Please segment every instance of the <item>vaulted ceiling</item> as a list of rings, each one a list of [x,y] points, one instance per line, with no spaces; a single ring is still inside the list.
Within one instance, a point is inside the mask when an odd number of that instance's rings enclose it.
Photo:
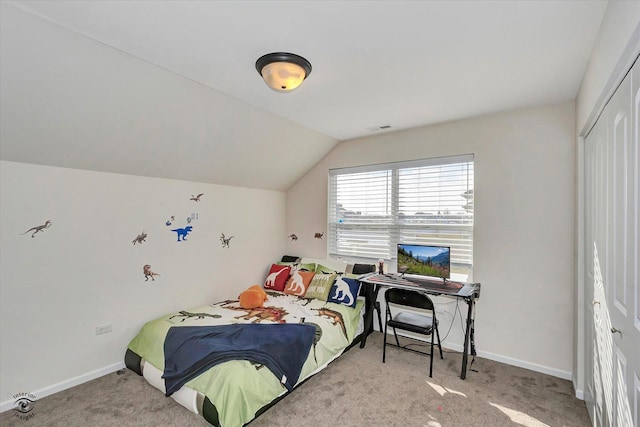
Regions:
[[[258,144],[278,140],[282,145],[273,149],[282,157],[298,146],[309,158],[288,172],[277,162],[282,178],[260,185],[259,180],[225,179],[194,168],[207,168],[204,162],[174,173],[149,170],[142,174],[282,190],[289,186],[340,141],[523,107],[563,102],[575,98],[608,2],[604,1],[481,1],[75,1],[3,1],[4,10],[8,4],[55,25],[197,83],[205,91],[220,93],[219,101],[245,118],[229,120],[224,134],[233,140],[223,151],[234,165],[241,164],[242,156],[256,151],[266,161],[271,154]],[[314,70],[300,88],[289,94],[276,93],[266,86],[255,69],[255,60],[262,55],[274,51],[294,52],[310,60]],[[261,115],[260,123],[271,120],[285,126],[270,136],[263,133],[264,141],[241,129],[256,121],[254,115]],[[3,134],[2,159],[24,161],[16,131]],[[109,155],[98,156],[82,168],[128,173],[127,168],[99,163],[108,160]],[[2,49],[24,42],[16,29]],[[180,143],[185,152],[203,151],[185,138]],[[202,152],[218,168],[213,158],[219,153]],[[5,109],[15,101],[2,95]],[[301,135],[308,135],[312,145],[299,141]],[[18,61],[18,53],[2,59]],[[289,140],[287,128],[298,141]]]

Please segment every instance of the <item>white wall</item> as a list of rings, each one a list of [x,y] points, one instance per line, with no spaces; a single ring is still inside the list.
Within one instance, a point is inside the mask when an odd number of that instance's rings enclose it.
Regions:
[[[0,5],[0,155],[2,160],[90,170],[159,177],[281,191],[285,191],[338,142],[334,139],[216,91],[162,68],[46,21],[2,1]],[[253,69],[256,84],[263,90],[268,90]],[[292,161],[291,153],[304,153]]]
[[[0,402],[13,404],[12,395],[22,392],[34,392],[37,398],[121,367],[128,342],[145,322],[171,311],[192,308],[225,299],[235,298],[246,287],[263,281],[270,263],[281,258],[285,248],[285,193],[208,184],[85,171],[2,161],[0,165],[0,252]],[[199,214],[191,223],[193,230],[185,242],[178,242],[173,228],[187,226],[186,218],[193,213]],[[21,232],[52,219],[52,227],[32,237]],[[145,281],[142,270],[144,264],[151,264],[152,270],[160,274],[155,281]],[[96,337],[95,326],[112,322],[113,332]],[[219,237],[221,233],[234,236],[228,249],[222,247]],[[143,230],[149,233],[145,243],[133,245],[132,241]],[[189,201],[191,194],[205,193],[200,202]],[[177,216],[173,226],[164,225],[171,215]]]
[[[496,114],[340,143],[287,193],[287,234],[295,233],[300,240],[287,242],[287,253],[318,257],[326,257],[326,241],[313,239],[313,232],[326,232],[328,169],[333,168],[470,153],[475,153],[475,183],[474,280],[482,283],[482,294],[477,306],[476,335],[479,354],[496,359],[570,379],[573,351],[573,260],[575,172],[575,120],[573,103],[556,105]],[[446,342],[448,347],[461,348],[462,335],[457,325]],[[441,330],[449,329],[445,319]]]
[[[590,304],[591,298],[585,294],[584,283],[584,242],[583,238],[584,218],[583,174],[584,166],[584,139],[627,72],[640,53],[640,1],[611,1],[608,6],[576,99],[576,131],[579,138],[576,153],[577,172],[576,219],[575,267],[576,271],[575,300],[576,309],[574,321],[576,332],[574,339],[573,383],[578,397],[586,399],[589,410],[593,407],[593,398],[585,388],[586,376],[593,375],[590,362],[585,359],[585,346],[592,345],[585,341],[585,304]],[[586,311],[591,312],[587,306]]]
[[[639,53],[640,49],[640,1],[612,0],[608,5],[586,70],[576,98],[576,125],[577,133],[584,136],[592,125],[604,106],[604,102],[611,96]]]

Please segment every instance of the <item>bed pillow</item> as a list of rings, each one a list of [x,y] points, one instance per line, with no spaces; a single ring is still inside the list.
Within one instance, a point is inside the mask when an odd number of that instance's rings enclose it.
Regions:
[[[289,266],[293,268],[293,266],[297,265],[299,269],[304,271],[315,272],[316,267],[316,263],[304,263],[284,262],[279,262],[276,264],[280,265],[284,265]]]
[[[330,302],[341,304],[351,307],[355,307],[360,287],[360,282],[352,278],[338,277],[332,287],[327,301]]]
[[[304,296],[315,274],[313,271],[309,271],[297,270],[298,271],[293,271],[284,289],[284,293],[299,296]]]
[[[291,270],[290,266],[281,266],[276,264],[272,264],[264,285],[264,288],[267,289],[279,291],[283,291]]]
[[[338,274],[315,274],[308,287],[304,297],[310,299],[315,298],[321,300],[326,301],[329,295],[332,286]]]
[[[327,274],[331,274],[338,273],[338,271],[328,267],[326,267],[320,264],[317,264],[315,270],[316,273]]]

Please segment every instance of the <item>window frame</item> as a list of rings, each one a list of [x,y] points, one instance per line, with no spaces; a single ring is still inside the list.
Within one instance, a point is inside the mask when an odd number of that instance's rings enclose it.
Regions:
[[[450,246],[457,249],[452,251],[452,277],[461,280],[471,280],[473,268],[474,188],[475,163],[473,154],[458,155],[342,168],[330,169],[328,178],[327,237],[327,252],[329,257],[336,258],[373,261],[380,259],[390,262],[389,271],[395,271],[396,249],[397,243],[429,244],[441,246]],[[450,165],[454,168],[458,165],[466,167],[467,178],[465,196],[467,204],[460,207],[467,213],[446,213],[434,215],[430,213],[425,214],[423,219],[418,211],[408,219],[404,214],[400,214],[402,199],[418,195],[418,204],[424,200],[420,189],[401,193],[400,184],[400,175],[411,173],[404,171],[442,170]],[[385,213],[359,216],[360,212],[353,213],[338,203],[338,177],[353,178],[353,182],[360,184],[357,174],[362,174],[362,183],[366,184],[375,171],[381,174],[386,171],[388,183],[384,184],[376,181],[378,193],[372,192],[375,198],[388,198],[379,205],[374,204],[374,208],[383,209]],[[359,237],[373,241],[380,239],[378,246],[374,243],[360,246],[355,243],[353,251],[344,250],[344,243],[350,239],[356,242]],[[353,221],[341,222],[350,216],[344,212],[351,212]],[[343,249],[339,240],[340,234],[349,235],[342,240]],[[438,188],[441,188],[443,179],[439,177]],[[436,176],[442,172],[427,172]],[[414,238],[407,237],[413,230]],[[431,235],[431,237],[418,237],[421,232],[423,236]],[[448,238],[454,244],[446,244]],[[342,209],[342,217],[337,213]],[[343,182],[343,187],[349,186]],[[383,194],[386,190],[390,194]]]

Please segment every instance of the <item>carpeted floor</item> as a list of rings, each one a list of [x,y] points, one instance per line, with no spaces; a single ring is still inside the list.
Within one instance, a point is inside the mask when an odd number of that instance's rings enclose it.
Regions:
[[[428,357],[390,347],[387,351],[387,362],[382,364],[382,334],[375,333],[368,338],[366,349],[353,348],[323,371],[302,385],[251,423],[251,427],[296,426],[405,426],[428,427],[471,426],[589,426],[590,422],[584,402],[575,399],[571,382],[477,357],[465,381],[459,379],[461,354],[445,352],[445,360],[435,359],[433,379],[428,377]],[[0,426],[209,426],[201,417],[190,412],[146,383],[144,379],[127,370],[120,374],[115,373],[36,401],[33,406],[33,417],[28,420],[17,418],[17,411],[11,410],[0,415]]]

